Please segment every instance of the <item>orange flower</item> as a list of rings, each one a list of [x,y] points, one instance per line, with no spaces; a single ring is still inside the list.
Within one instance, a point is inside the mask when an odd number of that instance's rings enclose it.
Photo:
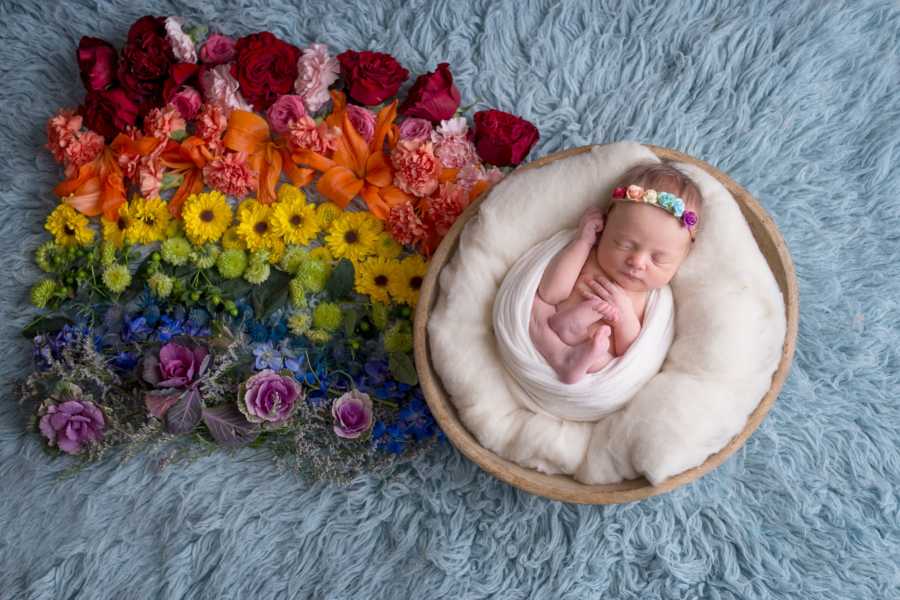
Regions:
[[[191,194],[202,192],[204,185],[202,176],[203,168],[212,157],[205,141],[196,136],[188,136],[180,144],[171,139],[161,156],[162,165],[183,176],[182,183],[168,203],[169,211],[173,217],[180,218],[182,205]]]
[[[391,207],[412,200],[407,194],[393,185],[393,169],[383,149],[386,139],[390,145],[396,142],[397,134],[393,123],[397,114],[397,100],[382,109],[377,116],[374,135],[369,143],[356,131],[347,114],[345,96],[340,92],[332,92],[334,111],[325,121],[330,125],[340,129],[341,135],[337,142],[337,147],[330,158],[309,150],[301,150],[293,153],[293,159],[323,173],[315,186],[322,195],[342,208],[346,207],[357,195],[363,198],[372,214],[382,220],[386,219]]]
[[[91,217],[103,214],[108,221],[117,221],[119,208],[126,200],[125,189],[121,170],[113,150],[106,146],[95,159],[80,166],[73,176],[57,185],[54,189],[55,194],[84,215]]]

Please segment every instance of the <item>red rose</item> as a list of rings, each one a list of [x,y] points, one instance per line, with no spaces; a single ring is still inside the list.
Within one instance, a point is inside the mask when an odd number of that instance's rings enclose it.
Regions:
[[[90,129],[105,137],[108,142],[119,132],[123,131],[125,127],[136,123],[139,108],[120,87],[107,90],[92,91],[87,94],[84,104],[79,111],[84,117],[84,123]]]
[[[279,39],[269,32],[261,32],[240,38],[235,45],[236,59],[231,66],[231,74],[239,81],[241,95],[258,111],[263,112],[280,96],[291,92],[298,74],[297,63],[301,53],[300,49]]]
[[[418,77],[409,92],[405,101],[399,108],[399,112],[405,116],[421,118],[436,122],[452,118],[460,104],[460,94],[457,88],[453,83],[453,78],[448,63],[440,63],[435,71]]]
[[[117,62],[117,53],[114,47],[102,39],[84,36],[80,40],[77,52],[77,56],[81,78],[88,91],[104,90],[115,82]]]
[[[484,162],[498,166],[517,166],[522,161],[539,138],[539,133],[535,126],[529,122],[516,116],[499,110],[489,110],[476,112],[474,116],[475,127],[474,142],[478,154]]]
[[[170,69],[175,60],[171,45],[168,40],[163,17],[144,16],[134,23],[129,30],[127,39],[122,51],[118,72],[118,78],[123,88],[134,100],[142,103],[142,112],[159,103],[159,96]]]
[[[391,55],[383,53],[367,51],[359,52],[349,50],[337,56],[341,66],[341,75],[346,82],[348,89],[348,95],[354,100],[364,105],[373,106],[396,94],[400,86],[407,78],[409,74]]]
[[[180,92],[184,86],[191,86],[199,88],[199,76],[201,67],[196,64],[188,63],[176,63],[171,66],[169,76],[165,81],[162,92],[163,103],[168,104],[176,94]]]

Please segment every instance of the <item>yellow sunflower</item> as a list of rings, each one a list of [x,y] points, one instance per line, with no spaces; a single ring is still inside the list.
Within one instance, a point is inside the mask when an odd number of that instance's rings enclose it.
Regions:
[[[146,244],[165,239],[170,219],[170,214],[166,202],[159,197],[148,199],[140,197],[136,197],[131,200],[128,212],[132,219],[144,226],[134,227],[133,237],[130,228],[126,238],[135,243]]]
[[[307,203],[299,196],[287,197],[282,201],[275,204],[272,215],[272,224],[273,234],[280,236],[287,244],[305,245],[317,236],[321,228],[317,219],[315,207]]]
[[[60,203],[48,217],[44,227],[54,236],[56,243],[65,246],[86,246],[92,242],[95,233],[89,226],[88,219],[68,204]]]
[[[373,229],[367,214],[360,212],[346,212],[332,222],[329,232],[325,239],[326,245],[336,259],[346,258],[356,263],[375,253],[375,245],[379,232]]]
[[[372,300],[386,304],[390,302],[389,290],[394,280],[400,280],[403,275],[402,267],[399,261],[388,260],[380,257],[373,257],[358,266],[355,273],[355,288],[358,293],[369,295]]]
[[[109,221],[101,216],[101,222],[103,235],[103,239],[110,243],[116,248],[122,248],[126,240],[130,239],[129,234],[129,230],[133,223],[128,213],[128,203],[119,206],[118,218],[114,221]]]
[[[254,198],[247,198],[240,203],[237,209],[237,220],[241,220],[246,213],[251,210],[262,205]]]
[[[248,250],[253,251],[269,247],[272,243],[273,236],[271,222],[271,207],[260,204],[255,202],[245,208],[245,202],[239,208],[238,225],[237,232],[246,245]]]
[[[329,227],[333,221],[343,214],[343,210],[337,205],[331,202],[323,202],[316,207],[316,216],[322,229],[325,229]]]
[[[217,241],[231,224],[232,218],[232,209],[223,193],[216,191],[203,193],[190,195],[183,206],[182,216],[188,238],[196,245]]]
[[[405,303],[411,307],[415,306],[418,299],[419,291],[425,275],[427,271],[427,264],[421,256],[417,255],[412,255],[400,261],[400,267],[398,275],[395,279],[390,282],[390,293],[397,301]]]

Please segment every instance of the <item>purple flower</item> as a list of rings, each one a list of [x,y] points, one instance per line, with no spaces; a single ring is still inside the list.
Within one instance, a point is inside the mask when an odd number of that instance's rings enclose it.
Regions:
[[[369,395],[354,389],[337,398],[332,405],[332,413],[335,423],[333,428],[336,435],[348,439],[354,439],[369,431],[373,423],[373,417],[372,402]]]
[[[684,227],[689,229],[694,227],[698,222],[698,216],[692,211],[687,211],[683,213],[682,219]]]
[[[277,370],[284,368],[284,359],[282,355],[278,350],[274,348],[272,342],[265,342],[254,347],[253,353],[256,358],[255,363],[255,369],[258,370],[268,369]]]
[[[78,454],[87,446],[102,439],[106,425],[104,416],[100,409],[91,401],[76,399],[70,399],[58,404],[52,404],[45,407],[39,422],[39,428],[41,432],[48,440],[50,446],[56,446],[61,450],[70,454]]]
[[[144,357],[143,376],[146,381],[158,387],[184,387],[196,381],[202,374],[209,362],[208,350],[200,346],[190,348],[176,343],[170,342],[160,348],[158,357],[151,355]]]
[[[251,423],[263,423],[278,426],[283,424],[291,417],[297,406],[298,400],[302,400],[302,388],[292,377],[283,376],[267,368],[246,380],[244,397],[238,403],[238,407]]]

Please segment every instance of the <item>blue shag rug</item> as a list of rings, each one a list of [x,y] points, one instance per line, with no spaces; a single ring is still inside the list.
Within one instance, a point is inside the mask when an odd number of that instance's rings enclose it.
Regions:
[[[346,488],[308,484],[270,465],[265,454],[248,450],[234,458],[218,455],[161,471],[140,456],[121,466],[115,458],[62,480],[67,460],[50,461],[33,435],[26,435],[12,392],[0,403],[0,599],[257,598],[493,598],[514,599],[655,598],[890,599],[900,597],[900,310],[900,4],[874,1],[540,2],[375,2],[260,0],[194,3],[136,1],[48,2],[9,0],[0,3],[0,203],[0,243],[3,259],[3,377],[6,382],[28,370],[30,346],[18,333],[28,319],[27,290],[39,275],[32,261],[61,171],[43,148],[45,120],[57,109],[83,98],[73,49],[82,35],[106,38],[120,48],[130,24],[144,14],[180,14],[237,36],[266,29],[297,44],[322,41],[334,49],[391,51],[413,74],[427,71],[448,60],[466,103],[501,108],[532,120],[542,133],[532,158],[569,147],[629,138],[682,150],[721,168],[755,195],[774,216],[796,261],[802,301],[799,344],[791,375],[772,413],[744,447],[717,471],[674,493],[629,505],[602,507],[568,505],[527,495],[491,478],[447,445],[385,477],[363,477]]]

